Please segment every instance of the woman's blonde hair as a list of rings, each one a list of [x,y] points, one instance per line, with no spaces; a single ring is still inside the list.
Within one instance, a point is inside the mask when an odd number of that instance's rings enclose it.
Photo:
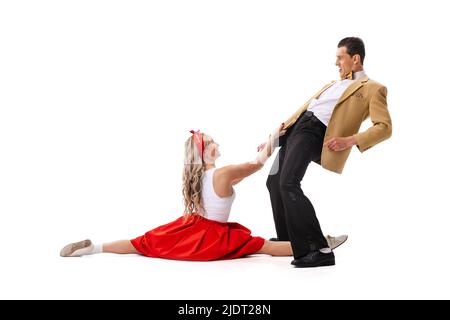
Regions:
[[[201,199],[202,199],[202,180],[204,172],[204,166],[205,162],[202,160],[202,156],[195,143],[193,135],[185,141],[185,146],[183,181],[183,186],[182,190],[184,201],[184,216],[186,217],[193,214],[203,215],[204,211]],[[201,133],[204,143],[205,148],[212,142],[212,138],[205,134]]]

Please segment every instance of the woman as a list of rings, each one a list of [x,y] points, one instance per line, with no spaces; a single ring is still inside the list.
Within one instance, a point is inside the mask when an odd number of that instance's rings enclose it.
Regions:
[[[280,135],[284,134],[283,125],[270,136],[268,142],[258,148],[259,152],[257,157],[254,161],[241,164],[216,168],[215,161],[220,155],[217,143],[209,136],[203,133],[191,131],[192,135],[185,143],[185,161],[183,179],[184,215],[174,221],[156,228],[143,235],[131,240],[122,240],[110,243],[95,245],[89,240],[85,240],[67,245],[61,250],[60,255],[64,257],[73,257],[104,252],[122,254],[139,254],[152,257],[181,260],[204,261],[236,258],[255,253],[277,256],[292,256],[292,249],[289,241],[271,241],[252,236],[250,230],[237,223],[227,222],[235,195],[233,187],[245,178],[261,169],[266,161],[271,155]],[[339,238],[328,237],[332,249],[345,242],[346,238]]]

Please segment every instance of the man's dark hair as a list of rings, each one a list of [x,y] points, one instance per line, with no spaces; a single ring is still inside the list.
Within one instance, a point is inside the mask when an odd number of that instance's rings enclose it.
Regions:
[[[361,64],[363,64],[365,56],[365,47],[363,42],[361,38],[355,37],[349,37],[342,39],[338,44],[338,48],[343,47],[345,46],[349,55],[353,57],[355,54],[359,54],[361,58]]]

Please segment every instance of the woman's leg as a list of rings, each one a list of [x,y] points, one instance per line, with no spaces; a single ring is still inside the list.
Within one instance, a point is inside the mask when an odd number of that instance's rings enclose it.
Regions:
[[[95,245],[88,239],[73,243],[67,245],[61,250],[60,255],[63,257],[80,257],[80,256],[96,254],[104,252],[108,253],[127,254],[138,254],[137,250],[135,249],[130,240],[122,240],[104,244],[97,244]]]
[[[257,252],[255,253],[262,254],[266,254],[274,256],[292,256],[293,254],[291,243],[288,241],[272,241],[266,240],[262,248]]]
[[[139,252],[135,249],[130,240],[121,240],[117,241],[103,244],[103,252],[105,253],[126,254],[139,254]]]

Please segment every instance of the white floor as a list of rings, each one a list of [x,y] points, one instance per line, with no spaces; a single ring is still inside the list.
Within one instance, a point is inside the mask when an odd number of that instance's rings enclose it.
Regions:
[[[147,258],[135,255],[121,256],[107,254],[77,258],[60,258],[52,252],[44,251],[37,253],[3,256],[2,263],[0,298],[5,299],[202,299],[385,299],[450,298],[449,289],[448,264],[444,265],[434,258],[435,251],[422,257],[434,260],[424,261],[415,257],[406,258],[411,252],[398,253],[388,252],[383,255],[382,250],[362,251],[351,238],[346,244],[336,250],[337,266],[317,269],[297,269],[289,267],[290,258],[275,258],[262,255],[256,255],[238,260],[211,262],[186,262]]]

